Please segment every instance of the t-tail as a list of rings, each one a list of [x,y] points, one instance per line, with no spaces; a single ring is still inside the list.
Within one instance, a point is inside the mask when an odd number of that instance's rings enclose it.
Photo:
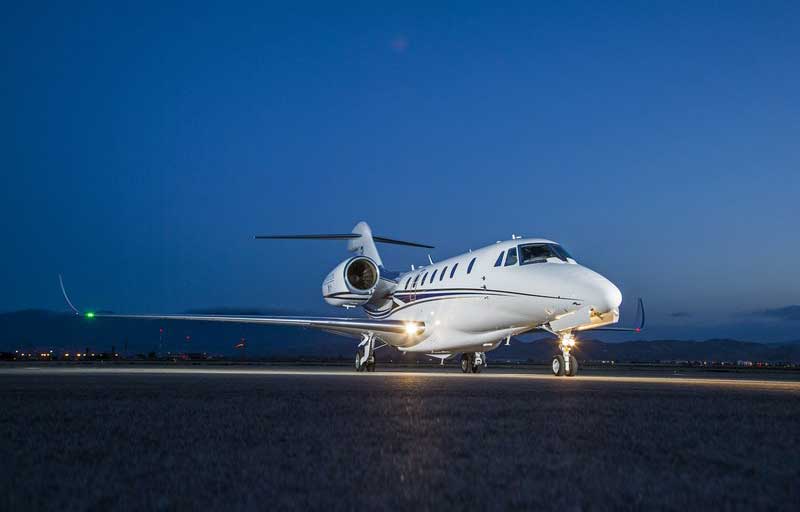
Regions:
[[[353,229],[351,233],[341,234],[298,234],[276,235],[256,235],[255,239],[320,240],[348,240],[348,250],[361,256],[365,256],[371,259],[379,266],[384,266],[375,242],[380,243],[432,249],[435,247],[428,245],[414,242],[410,242],[374,235],[369,225],[365,222],[361,220]]]

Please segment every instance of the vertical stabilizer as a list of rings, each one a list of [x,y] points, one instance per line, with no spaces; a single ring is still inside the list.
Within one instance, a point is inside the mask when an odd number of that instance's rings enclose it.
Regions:
[[[360,235],[360,237],[348,241],[348,250],[352,252],[356,252],[372,259],[376,262],[378,266],[383,266],[383,264],[375,244],[370,226],[366,222],[361,221],[353,228],[352,233]]]

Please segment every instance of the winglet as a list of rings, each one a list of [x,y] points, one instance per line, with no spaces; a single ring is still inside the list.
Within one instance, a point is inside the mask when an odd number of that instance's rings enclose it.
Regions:
[[[637,302],[637,321],[638,325],[635,327],[602,327],[591,329],[594,331],[608,331],[631,332],[640,333],[644,329],[645,323],[645,312],[642,298],[640,297]]]
[[[61,274],[58,275],[58,276],[62,294],[67,304],[74,313],[79,317],[80,313],[70,300],[66,291]]]
[[[639,324],[636,328],[636,332],[640,332],[645,326],[645,311],[642,298],[639,296],[638,301],[637,316],[639,320]]]

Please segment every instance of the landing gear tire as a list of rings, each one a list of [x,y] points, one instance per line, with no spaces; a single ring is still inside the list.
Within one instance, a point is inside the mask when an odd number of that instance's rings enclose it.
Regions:
[[[472,365],[471,359],[469,354],[465,353],[461,355],[461,369],[463,373],[469,373],[471,369]]]
[[[578,371],[578,363],[576,358],[572,355],[570,355],[569,358],[570,363],[569,364],[569,369],[565,374],[566,376],[571,377],[577,375]]]
[[[562,355],[554,355],[552,362],[552,370],[554,375],[559,377],[565,375],[565,363],[564,359]]]
[[[361,364],[362,352],[361,348],[356,352],[355,361],[355,367],[356,371],[361,372],[362,372],[366,369],[366,365]]]
[[[463,373],[480,373],[486,365],[486,357],[484,353],[480,352],[478,353],[463,353],[461,357],[461,369]]]
[[[375,347],[374,348],[375,339],[374,335],[370,333],[364,333],[362,336],[362,340],[356,352],[355,361],[355,367],[356,371],[361,372],[365,371],[370,372],[375,372],[375,359],[374,355]]]
[[[364,363],[361,363],[364,355],[364,349],[359,349],[356,354],[355,359],[355,367],[356,371],[361,372],[374,372],[376,364],[374,356],[369,357]]]

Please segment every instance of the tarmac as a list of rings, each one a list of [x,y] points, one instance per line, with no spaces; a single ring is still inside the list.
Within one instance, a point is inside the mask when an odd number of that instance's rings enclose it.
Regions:
[[[120,367],[16,364],[0,367],[0,510],[159,509],[422,509],[541,509],[576,510],[797,509],[800,503],[800,381],[780,378],[722,378],[661,373],[639,375],[592,372],[572,378],[494,368],[477,375],[465,375],[453,367],[429,370],[364,373],[326,367],[194,366]]]

